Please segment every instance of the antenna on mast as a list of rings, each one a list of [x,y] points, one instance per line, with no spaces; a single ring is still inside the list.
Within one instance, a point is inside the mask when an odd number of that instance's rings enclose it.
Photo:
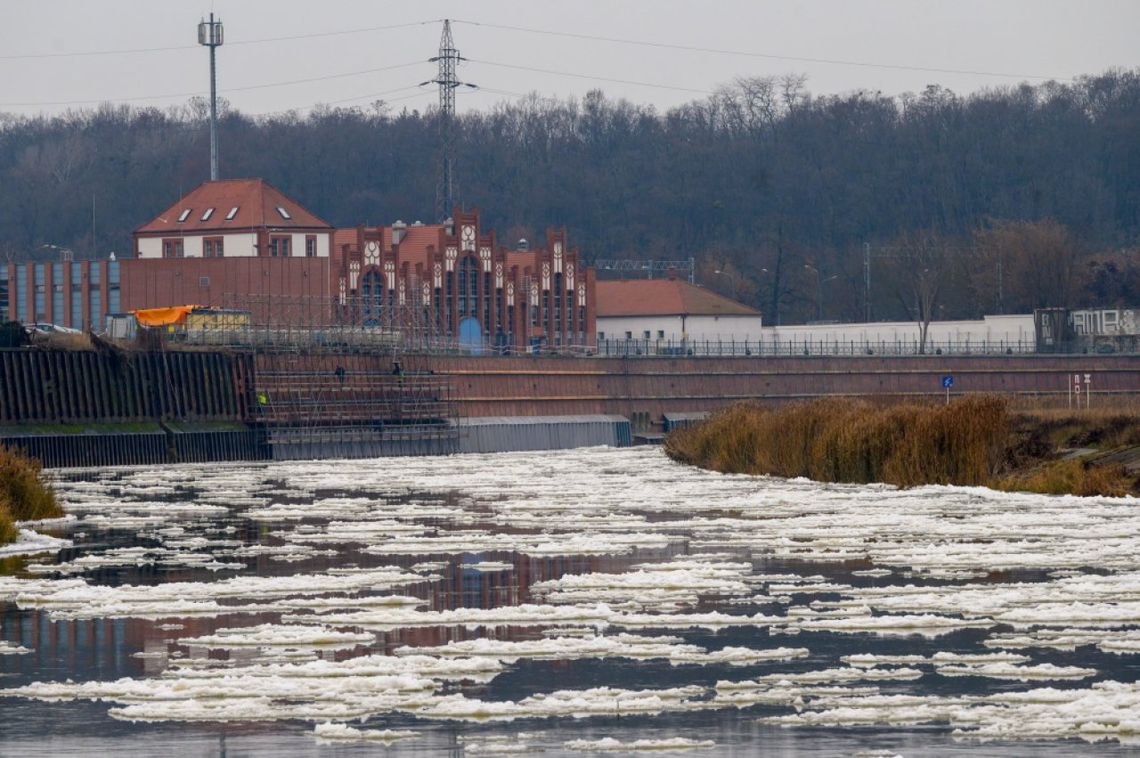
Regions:
[[[198,44],[209,47],[210,53],[210,181],[218,181],[217,110],[216,77],[216,48],[223,44],[223,27],[220,18],[216,22],[212,12],[208,21],[202,20],[198,27]]]
[[[440,99],[440,130],[441,152],[439,182],[437,189],[437,213],[441,221],[450,216],[455,205],[456,195],[454,175],[455,161],[455,92],[460,86],[476,89],[476,85],[459,81],[457,77],[457,65],[465,60],[456,48],[451,33],[450,20],[445,18],[438,55],[428,60],[439,63],[437,78],[422,84],[438,84]]]

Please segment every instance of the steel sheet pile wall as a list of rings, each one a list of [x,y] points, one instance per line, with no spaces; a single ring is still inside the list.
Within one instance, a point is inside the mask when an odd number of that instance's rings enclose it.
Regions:
[[[252,365],[247,355],[213,352],[109,352],[46,350],[0,350],[0,425],[69,423],[130,422],[142,419],[174,419],[204,421],[240,421],[247,416],[247,389],[252,383]]]
[[[134,352],[43,350],[0,350],[0,444],[23,450],[41,459],[48,466],[77,466],[264,458],[260,437],[240,424],[248,415],[248,397],[253,385],[253,365],[248,355],[213,352]],[[204,426],[185,429],[162,425],[170,421],[198,423]]]

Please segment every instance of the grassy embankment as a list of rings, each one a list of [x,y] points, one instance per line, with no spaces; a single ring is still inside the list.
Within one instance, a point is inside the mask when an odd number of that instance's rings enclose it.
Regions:
[[[664,443],[667,454],[675,460],[727,473],[769,474],[788,477],[802,476],[821,481],[862,483],[884,482],[906,487],[927,484],[983,485],[1006,490],[1021,490],[1051,494],[1120,495],[1139,492],[1137,476],[1120,463],[1104,462],[1113,452],[1140,444],[1140,415],[1109,411],[1089,412],[1021,410],[1011,411],[1006,401],[996,396],[965,397],[946,405],[899,404],[882,406],[851,399],[824,399],[773,409],[743,403],[718,412],[704,423],[672,432]],[[1079,448],[1084,454],[1069,458],[1064,451]]]
[[[63,512],[52,489],[44,480],[39,462],[0,446],[0,544],[11,543],[18,535],[15,521],[35,520],[62,516]]]

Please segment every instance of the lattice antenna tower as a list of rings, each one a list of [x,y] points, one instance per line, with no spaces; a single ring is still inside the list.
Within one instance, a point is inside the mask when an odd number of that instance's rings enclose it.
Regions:
[[[452,214],[457,194],[455,183],[455,97],[458,87],[476,88],[476,85],[459,81],[457,74],[458,63],[465,60],[454,45],[449,19],[444,19],[438,56],[428,59],[439,64],[437,78],[424,83],[438,85],[440,101],[440,161],[439,182],[437,188],[437,212],[441,221]]]

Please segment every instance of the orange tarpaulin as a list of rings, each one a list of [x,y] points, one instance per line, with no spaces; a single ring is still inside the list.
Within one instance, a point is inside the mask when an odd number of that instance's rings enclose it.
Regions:
[[[150,327],[164,326],[182,323],[190,312],[203,306],[195,305],[186,305],[157,308],[143,309],[132,311],[140,325]]]

